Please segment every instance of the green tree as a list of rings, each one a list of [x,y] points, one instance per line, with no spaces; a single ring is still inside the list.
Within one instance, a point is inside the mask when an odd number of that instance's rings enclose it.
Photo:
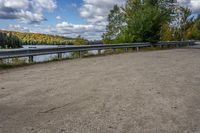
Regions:
[[[171,27],[169,23],[167,23],[162,26],[161,35],[161,39],[159,40],[164,41],[174,41],[175,40],[174,35],[174,31],[172,27]]]
[[[161,33],[163,25],[167,23],[171,20],[171,16],[173,7],[173,1],[165,0],[127,0],[126,4],[125,9],[119,7],[115,5],[113,9],[110,13],[108,17],[108,21],[109,23],[107,27],[106,33],[104,33],[103,38],[105,40],[112,40],[112,42],[147,42],[145,41],[154,42],[159,41],[161,37]],[[120,17],[115,17],[117,16],[122,16]]]
[[[189,30],[192,26],[194,22],[194,17],[191,17],[192,14],[190,9],[188,8],[183,7],[179,6],[176,10],[176,14],[172,22],[174,25],[174,27],[172,27],[175,31],[173,32],[177,33],[175,35],[175,39],[178,40],[183,40],[187,39],[187,35],[186,37],[188,30],[188,28]]]
[[[190,29],[189,27],[186,34],[186,36],[187,39],[191,39],[200,40],[200,14],[194,21],[191,27],[190,25]]]
[[[76,37],[74,43],[76,45],[84,45],[88,44],[88,41],[79,35],[79,36]]]
[[[144,5],[142,8],[132,13],[129,17],[128,22],[127,20],[128,29],[127,31],[129,35],[130,41],[131,42],[135,42],[139,41],[140,42],[144,42],[148,41],[151,42],[158,41],[160,38],[160,33],[162,25],[167,21],[167,16],[164,15],[160,9],[156,6],[148,5]]]
[[[18,48],[22,47],[22,43],[20,39],[11,33],[6,33],[0,32],[0,48]]]
[[[125,27],[124,14],[123,9],[119,7],[116,5],[115,5],[108,16],[108,21],[109,23],[106,28],[106,33],[102,34],[104,35],[102,36],[105,43],[112,43],[112,41],[116,39],[118,35],[123,31],[121,30]]]

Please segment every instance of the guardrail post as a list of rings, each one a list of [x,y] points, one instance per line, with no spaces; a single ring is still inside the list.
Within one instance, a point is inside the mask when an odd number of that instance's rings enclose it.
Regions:
[[[58,53],[58,59],[62,59],[62,53]]]
[[[34,61],[34,57],[33,56],[29,56],[29,63],[32,63]]]
[[[189,43],[188,41],[187,46],[190,46],[190,42]]]
[[[79,58],[82,58],[82,51],[79,51]]]
[[[125,48],[125,52],[128,52],[128,48]]]
[[[113,49],[113,53],[116,53],[116,49]]]
[[[3,64],[3,59],[0,59],[0,64]]]
[[[175,47],[178,48],[178,43],[176,43]]]
[[[98,54],[101,54],[101,50],[98,50]]]
[[[139,51],[139,47],[136,47],[136,51]]]

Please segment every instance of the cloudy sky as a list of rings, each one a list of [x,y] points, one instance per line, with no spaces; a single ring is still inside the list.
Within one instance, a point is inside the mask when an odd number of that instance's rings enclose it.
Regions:
[[[107,15],[114,4],[123,5],[125,2],[125,0],[0,0],[0,29],[9,30],[31,32],[39,33],[56,34],[72,37],[76,37],[77,35],[81,35],[89,39],[100,39],[102,34],[105,30],[106,22]],[[200,13],[200,0],[178,0],[178,2],[185,6],[189,6],[195,14]]]

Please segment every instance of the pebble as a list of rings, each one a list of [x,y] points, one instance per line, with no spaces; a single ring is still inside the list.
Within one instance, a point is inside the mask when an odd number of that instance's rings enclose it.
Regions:
[[[161,92],[157,92],[157,94],[161,94]]]
[[[177,109],[177,107],[175,106],[171,107],[174,109]]]

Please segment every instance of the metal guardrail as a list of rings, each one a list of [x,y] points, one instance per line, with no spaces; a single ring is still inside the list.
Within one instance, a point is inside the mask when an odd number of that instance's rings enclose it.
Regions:
[[[62,53],[75,52],[79,52],[81,58],[81,52],[84,51],[98,50],[99,51],[107,49],[119,49],[123,48],[124,49],[133,48],[137,50],[137,51],[141,48],[147,47],[158,46],[162,47],[168,45],[166,46],[174,45],[178,46],[176,47],[189,45],[193,45],[196,43],[193,41],[178,41],[174,42],[167,42],[149,43],[125,43],[121,44],[101,45],[93,45],[75,46],[64,47],[46,48],[20,49],[0,51],[0,59],[12,58],[25,57],[29,57],[29,61],[32,62],[33,60],[33,56],[43,55],[52,54],[58,54],[58,58],[62,58]]]

